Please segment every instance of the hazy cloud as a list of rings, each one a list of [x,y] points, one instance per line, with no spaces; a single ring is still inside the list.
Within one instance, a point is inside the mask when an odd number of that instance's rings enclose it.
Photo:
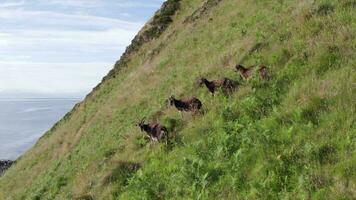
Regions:
[[[24,0],[20,1],[10,0],[12,1],[6,1],[0,2],[0,8],[5,8],[16,7],[24,5],[25,1]]]
[[[26,90],[46,92],[63,92],[88,91],[98,83],[104,75],[108,72],[146,20],[150,17],[163,1],[159,0],[140,0],[136,1],[122,0],[28,0],[17,1],[0,1],[0,90]]]
[[[81,92],[89,92],[91,88],[95,86],[112,66],[112,63],[42,63],[20,62],[0,62],[0,74],[6,74],[6,76],[1,76],[0,92],[2,90],[10,91],[12,90],[33,91],[47,93],[58,93]],[[32,89],[36,87],[36,91]]]

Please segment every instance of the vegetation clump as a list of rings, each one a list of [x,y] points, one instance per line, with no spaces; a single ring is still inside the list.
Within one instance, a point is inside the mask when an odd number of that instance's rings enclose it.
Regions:
[[[117,164],[117,167],[111,171],[111,173],[106,176],[103,181],[103,184],[106,185],[119,181],[121,185],[123,185],[127,184],[128,179],[138,170],[141,168],[141,164],[133,162],[121,161]]]

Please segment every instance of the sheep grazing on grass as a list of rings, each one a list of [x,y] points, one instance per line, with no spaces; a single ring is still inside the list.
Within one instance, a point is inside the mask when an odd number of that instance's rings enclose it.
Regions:
[[[146,132],[149,137],[151,141],[155,142],[160,141],[160,140],[166,138],[164,139],[168,140],[168,131],[166,127],[157,123],[150,123],[146,124],[143,118],[137,125],[141,130],[142,132]]]
[[[177,99],[173,96],[171,96],[168,100],[170,105],[173,106],[174,106],[180,111],[190,112],[191,111],[195,112],[201,109],[202,107],[202,102],[198,99],[194,97],[187,99],[179,100]]]
[[[221,80],[216,80],[208,81],[207,79],[203,77],[204,78],[200,78],[198,81],[199,86],[201,86],[204,84],[212,94],[212,95],[220,88],[226,94],[232,94],[237,87],[233,80],[227,78],[219,79]]]
[[[240,76],[246,80],[251,78],[255,70],[255,67],[253,66],[249,68],[246,68],[240,64],[236,66],[236,71],[240,73]],[[258,70],[260,77],[263,80],[265,80],[269,79],[269,75],[267,67],[263,65],[261,65]]]
[[[270,77],[268,70],[266,66],[262,65],[261,67],[260,65],[259,72],[260,78],[263,80],[268,80]]]
[[[255,67],[246,68],[243,66],[239,64],[237,66],[236,64],[236,68],[235,66],[237,72],[239,72],[241,77],[245,79],[249,79],[252,76],[253,72],[253,68]]]

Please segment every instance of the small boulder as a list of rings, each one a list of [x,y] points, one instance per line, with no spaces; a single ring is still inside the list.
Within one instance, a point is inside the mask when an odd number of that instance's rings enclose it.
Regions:
[[[13,163],[13,161],[7,160],[0,160],[0,176],[2,176],[6,170],[10,168]]]

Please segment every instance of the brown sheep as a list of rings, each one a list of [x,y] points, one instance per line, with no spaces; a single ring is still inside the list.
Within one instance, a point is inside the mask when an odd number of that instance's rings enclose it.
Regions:
[[[255,70],[255,67],[253,66],[249,67],[251,68],[246,68],[240,64],[236,66],[236,71],[240,73],[240,76],[246,80],[250,79],[252,76]],[[269,77],[268,70],[266,66],[262,65],[261,65],[258,70],[260,77],[263,80],[267,80]]]
[[[268,80],[270,77],[268,70],[266,66],[262,65],[261,67],[260,65],[259,72],[260,78],[263,80]]]
[[[171,106],[175,106],[179,111],[186,111],[184,112],[195,111],[193,112],[200,110],[202,106],[202,104],[200,100],[194,97],[182,100],[179,100],[177,99],[173,96],[171,96],[168,100]]]
[[[220,88],[222,89],[224,93],[230,94],[234,93],[233,92],[236,88],[237,87],[233,80],[227,78],[219,79],[221,80],[216,80],[208,81],[206,78],[202,77],[204,78],[200,78],[198,82],[199,86],[201,86],[204,84],[212,94],[214,97],[214,93]]]
[[[151,123],[145,124],[144,120],[142,119],[137,125],[141,130],[142,132],[146,132],[150,139],[150,140],[155,142],[160,141],[160,140],[166,138],[164,139],[168,140],[168,131],[166,127],[157,123]]]
[[[235,66],[237,72],[239,72],[241,77],[245,79],[249,79],[252,76],[253,72],[253,68],[255,67],[246,68],[243,66],[239,64],[240,65],[236,65],[236,68]]]

